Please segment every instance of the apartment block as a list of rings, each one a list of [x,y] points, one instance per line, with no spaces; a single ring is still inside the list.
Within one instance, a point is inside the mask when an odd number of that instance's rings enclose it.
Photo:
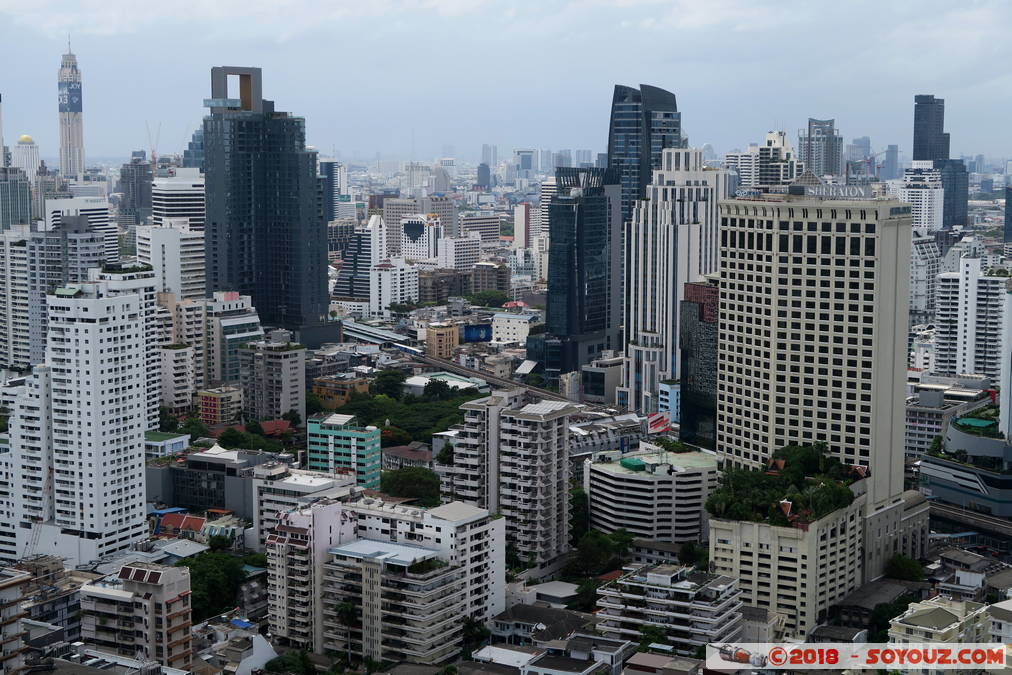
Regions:
[[[987,605],[969,601],[955,600],[945,596],[937,596],[920,602],[911,603],[906,611],[891,620],[888,632],[890,644],[925,643],[951,644],[988,642],[991,635],[990,617]]]
[[[23,646],[24,633],[21,621],[25,616],[22,606],[24,586],[31,581],[31,576],[27,571],[11,568],[0,568],[0,648],[0,673],[17,675],[24,665]]]
[[[205,389],[198,391],[196,399],[196,408],[198,415],[203,423],[210,427],[234,422],[240,419],[243,407],[243,401],[242,388],[235,386],[223,386],[209,389]]]
[[[329,474],[339,474],[353,479],[357,485],[368,488],[380,489],[381,433],[377,426],[356,426],[354,416],[332,413],[315,415],[307,421],[307,468]]]
[[[244,419],[249,420],[274,420],[291,411],[297,411],[300,420],[305,420],[305,363],[307,350],[303,345],[291,342],[291,333],[279,330],[271,333],[268,339],[245,343],[239,351],[240,382],[243,390]]]
[[[205,295],[205,246],[203,229],[192,229],[188,219],[167,218],[158,226],[138,226],[137,231],[137,261],[149,265],[155,271],[158,293],[173,293],[178,299],[203,299]]]
[[[238,384],[240,380],[239,351],[246,343],[263,339],[264,333],[259,317],[249,295],[241,295],[237,292],[215,291],[212,297],[206,300],[206,381],[209,386],[217,386],[223,384]]]
[[[281,514],[303,507],[320,498],[344,499],[355,491],[354,482],[347,478],[310,471],[293,469],[287,464],[279,462],[267,462],[253,467],[252,475],[254,512],[252,541],[247,541],[247,547],[263,550],[267,535],[278,524]]]
[[[606,637],[636,641],[647,627],[661,630],[676,653],[685,656],[694,655],[699,648],[711,643],[732,641],[737,638],[743,626],[741,593],[735,578],[696,570],[689,567],[662,564],[640,567],[598,588],[598,630]]]
[[[171,567],[136,561],[122,567],[116,575],[89,583],[81,587],[82,640],[112,654],[153,661],[167,667],[187,671],[192,665],[190,581],[189,568]]]
[[[493,391],[490,396],[465,403],[460,407],[466,412],[463,424],[455,426],[454,463],[452,467],[440,467],[443,494],[502,515],[506,525],[507,539],[513,543],[521,560],[530,566],[539,567],[552,564],[568,551],[569,527],[569,417],[580,409],[569,402],[538,400],[523,389]]]
[[[309,505],[281,513],[276,524],[265,537],[265,549],[268,561],[268,619],[272,636],[290,648],[322,651],[324,640],[323,604],[319,601],[323,594],[323,564],[329,559],[328,550],[339,542],[355,539],[355,522],[338,501],[324,499]]]
[[[1001,372],[1003,317],[1008,276],[992,275],[980,257],[964,257],[959,259],[958,272],[943,272],[937,278],[935,369],[938,374],[984,376],[997,381]]]

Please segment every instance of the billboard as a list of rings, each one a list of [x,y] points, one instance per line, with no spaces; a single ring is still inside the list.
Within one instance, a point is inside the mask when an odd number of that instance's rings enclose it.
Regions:
[[[671,430],[671,416],[670,412],[658,412],[647,415],[647,421],[648,425],[647,434],[653,434],[662,433]]]
[[[59,82],[59,112],[82,112],[82,90],[80,82]]]
[[[463,329],[463,343],[486,342],[490,342],[492,338],[492,324],[466,324]]]

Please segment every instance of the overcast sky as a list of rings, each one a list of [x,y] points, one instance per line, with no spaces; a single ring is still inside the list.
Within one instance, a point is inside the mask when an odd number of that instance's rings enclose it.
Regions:
[[[264,92],[279,108],[307,118],[307,141],[328,155],[335,146],[344,157],[400,157],[417,159],[430,161],[451,144],[460,159],[476,159],[482,143],[498,143],[506,152],[515,147],[605,149],[612,85],[648,83],[674,91],[691,144],[710,143],[720,152],[757,141],[771,128],[786,128],[793,138],[809,116],[835,119],[846,139],[868,134],[876,151],[896,142],[904,152],[911,146],[913,95],[924,92],[944,97],[953,155],[982,153],[993,158],[1012,157],[1008,120],[1012,93],[1012,3],[939,0],[777,0],[523,0],[212,0],[55,2],[47,0],[0,0],[0,77],[6,142],[11,145],[22,132],[34,136],[44,157],[57,155],[56,75],[69,31],[82,70],[86,150],[89,158],[128,156],[131,149],[148,147],[146,124],[160,129],[159,152],[179,152],[203,116],[202,99],[209,96],[209,68],[215,65],[261,66],[264,70]]]

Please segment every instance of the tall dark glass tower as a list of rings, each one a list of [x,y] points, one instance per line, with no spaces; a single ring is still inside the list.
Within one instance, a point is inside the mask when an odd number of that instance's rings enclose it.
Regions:
[[[969,181],[968,172],[962,159],[937,159],[933,161],[934,168],[940,172],[942,186],[944,191],[942,225],[943,229],[950,229],[956,226],[963,226],[967,225],[969,188]]]
[[[262,100],[262,77],[260,68],[215,67],[211,72],[211,98],[204,102],[212,111],[204,120],[203,132],[207,219],[205,233],[207,291],[235,291],[250,295],[263,323],[296,331],[301,341],[313,346],[325,338],[329,299],[327,284],[327,234],[323,211],[322,185],[316,174],[316,153],[305,149],[305,120],[276,110],[272,101]],[[239,98],[229,98],[228,76],[239,79]]]
[[[631,216],[633,203],[638,199],[642,199],[654,169],[660,168],[661,152],[664,148],[684,147],[685,141],[682,135],[681,120],[677,107],[675,95],[663,89],[641,84],[639,89],[620,85],[615,86],[611,111],[608,146],[608,167],[617,171],[621,185],[621,207],[622,221],[627,222]]]
[[[535,346],[535,351],[542,353],[546,375],[550,383],[554,383],[560,374],[575,371],[605,350],[619,348],[622,307],[621,281],[622,251],[621,192],[618,172],[611,169],[587,168],[557,168],[556,173],[557,192],[549,206],[550,241],[546,322],[546,335],[537,337],[537,341],[544,340],[544,346]]]
[[[915,95],[913,154],[913,161],[928,160],[940,160],[949,158],[949,134],[944,132],[944,99],[936,98],[932,95]]]
[[[1005,212],[1003,236],[1003,242],[1005,245],[1012,244],[1012,187],[1005,187]]]

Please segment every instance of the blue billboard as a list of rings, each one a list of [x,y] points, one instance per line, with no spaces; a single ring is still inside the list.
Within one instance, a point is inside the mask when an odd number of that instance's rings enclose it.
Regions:
[[[82,88],[80,82],[59,82],[59,112],[82,112]]]
[[[486,342],[490,342],[492,338],[492,324],[468,324],[463,327],[463,343]]]

